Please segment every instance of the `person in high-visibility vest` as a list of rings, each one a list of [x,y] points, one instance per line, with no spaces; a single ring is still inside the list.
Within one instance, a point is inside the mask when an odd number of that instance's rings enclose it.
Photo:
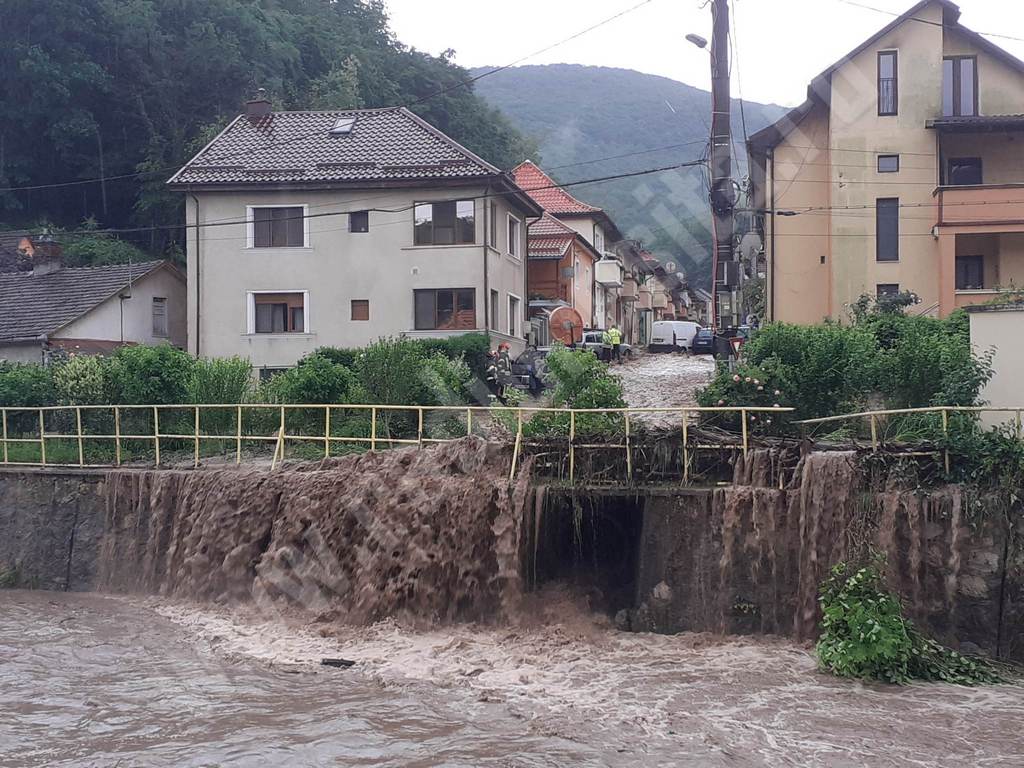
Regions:
[[[618,364],[622,364],[621,351],[621,347],[622,335],[616,324],[613,323],[611,327],[607,332],[608,342],[611,346],[611,356]]]

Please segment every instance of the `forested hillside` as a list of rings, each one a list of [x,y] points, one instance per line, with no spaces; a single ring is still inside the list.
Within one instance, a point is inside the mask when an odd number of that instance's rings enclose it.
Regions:
[[[466,80],[467,72],[446,59],[409,50],[392,36],[381,0],[65,0],[0,0],[0,210],[0,229],[35,226],[45,221],[71,229],[90,219],[102,226],[171,227],[138,233],[134,241],[154,253],[173,250],[180,239],[181,195],[167,193],[163,185],[171,173],[242,107],[242,101],[264,87],[278,108],[291,109],[385,106],[410,103]],[[532,150],[511,125],[467,88],[456,88],[413,107],[419,114],[498,166],[510,168]],[[31,189],[64,182],[101,178],[106,182]]]
[[[671,165],[700,158],[707,142],[711,110],[710,93],[666,78],[622,69],[561,64],[517,67],[480,80],[476,90],[493,105],[501,109],[521,132],[537,140],[545,168],[562,183]],[[700,283],[706,283],[711,270],[707,258],[711,241],[707,199],[701,169],[689,169],[574,187],[574,195],[606,208],[630,237],[641,238],[664,258],[674,258]],[[750,134],[779,118],[786,110],[777,106],[745,102],[746,133]],[[741,160],[736,177],[743,175],[743,121],[738,101],[733,102],[733,119],[736,153]]]

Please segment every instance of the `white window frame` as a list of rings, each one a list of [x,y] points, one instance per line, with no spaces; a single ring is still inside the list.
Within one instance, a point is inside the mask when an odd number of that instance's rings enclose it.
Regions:
[[[270,290],[252,290],[246,292],[246,303],[247,335],[256,335],[255,324],[255,299],[256,295],[275,294],[286,294],[290,293],[303,295],[303,305],[304,315],[303,326],[304,330],[300,333],[291,332],[258,334],[262,336],[299,336],[311,334],[310,317],[309,291],[300,289],[274,289]]]
[[[507,296],[508,300],[507,303],[508,321],[507,326],[509,330],[508,335],[514,338],[520,338],[522,329],[522,318],[523,304],[521,296],[509,292]],[[518,301],[518,311],[512,312],[512,300]]]
[[[596,250],[600,253],[603,253],[605,248],[605,237],[603,231],[599,227],[595,227],[595,241],[594,245]]]
[[[495,289],[490,289],[489,303],[488,307],[492,315],[490,318],[490,331],[500,332],[501,328],[499,310],[500,312],[500,292]]]
[[[506,252],[514,258],[519,259],[522,257],[522,241],[521,220],[509,212],[507,215],[507,223]],[[510,248],[513,230],[516,234],[516,240],[517,252],[513,252]]]
[[[277,204],[246,205],[246,249],[259,250],[293,250],[297,248],[310,248],[310,231],[309,204],[289,204],[279,203]],[[254,242],[254,213],[256,209],[279,208],[301,207],[303,211],[303,246],[285,246],[261,248],[256,249]]]

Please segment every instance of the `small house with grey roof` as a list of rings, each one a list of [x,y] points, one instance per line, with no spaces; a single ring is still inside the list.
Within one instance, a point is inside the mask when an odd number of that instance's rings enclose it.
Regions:
[[[184,273],[167,261],[68,268],[61,265],[58,251],[37,248],[27,270],[0,273],[0,361],[43,363],[56,349],[72,354],[100,354],[110,352],[123,345],[168,343],[183,348],[186,342]]]
[[[384,336],[443,337],[477,331],[490,334],[493,345],[507,340],[515,350],[524,348],[526,224],[541,214],[540,206],[516,186],[513,178],[463,147],[406,108],[278,113],[261,97],[171,178],[169,186],[186,194],[189,351],[198,356],[242,355],[263,371],[292,366],[303,356],[321,346],[358,347]]]

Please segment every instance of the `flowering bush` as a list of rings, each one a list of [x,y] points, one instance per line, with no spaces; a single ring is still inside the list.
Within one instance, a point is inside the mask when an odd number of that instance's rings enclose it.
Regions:
[[[698,404],[704,407],[729,407],[778,408],[789,407],[789,398],[762,369],[752,366],[739,365],[733,373],[721,371],[708,387],[698,393]],[[778,433],[784,430],[788,414],[783,412],[777,414],[767,413],[748,413],[748,429],[763,433]],[[739,429],[741,416],[734,413],[709,416],[707,421],[733,429]]]

